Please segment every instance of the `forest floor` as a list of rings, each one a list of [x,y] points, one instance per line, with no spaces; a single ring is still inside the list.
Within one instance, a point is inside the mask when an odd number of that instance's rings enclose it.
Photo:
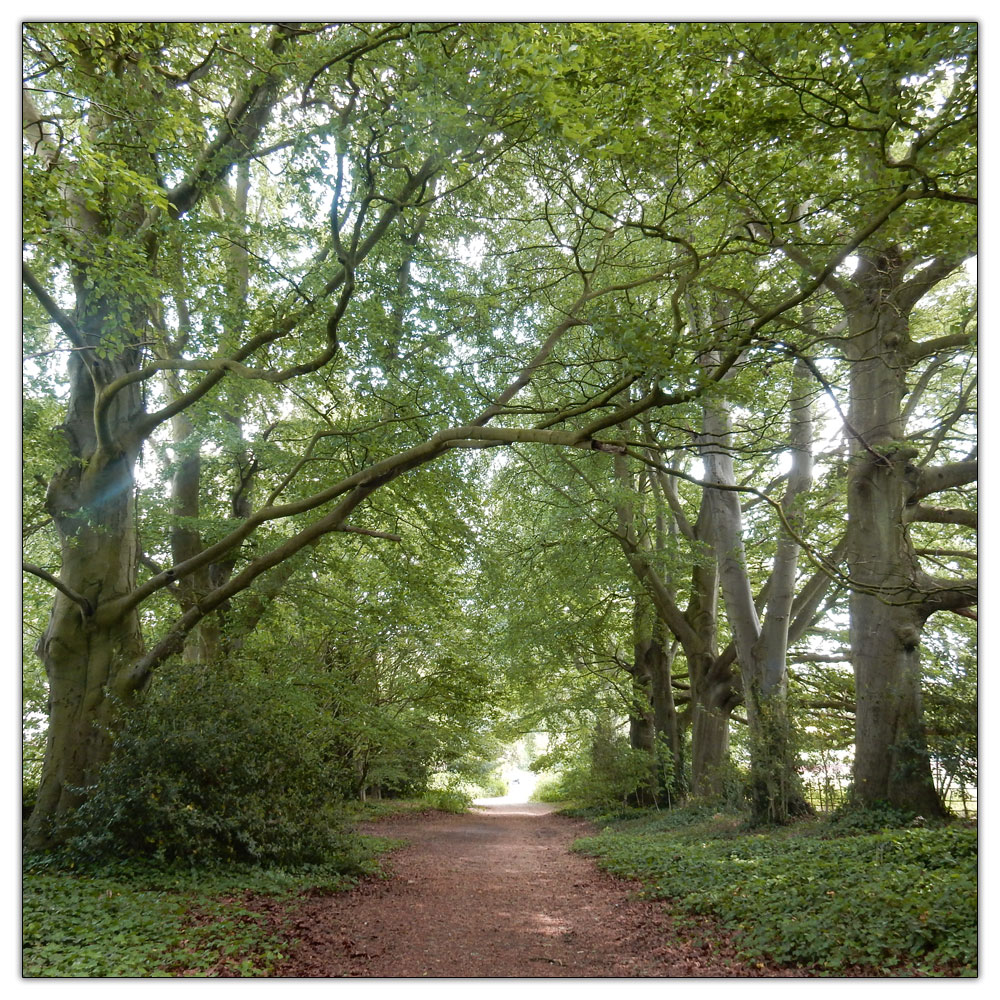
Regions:
[[[663,903],[639,899],[639,884],[601,873],[592,859],[569,851],[574,839],[595,832],[588,823],[555,814],[552,807],[541,803],[512,804],[500,802],[461,815],[433,812],[396,816],[368,825],[367,832],[408,842],[390,857],[388,879],[367,879],[351,892],[307,899],[292,919],[298,946],[272,977],[746,977],[811,975],[810,971],[746,964],[722,932],[706,924],[677,927]]]

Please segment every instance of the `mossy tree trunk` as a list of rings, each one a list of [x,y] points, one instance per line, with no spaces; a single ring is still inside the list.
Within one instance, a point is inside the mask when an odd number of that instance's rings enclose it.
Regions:
[[[40,848],[50,844],[58,820],[77,807],[107,755],[115,701],[125,701],[136,691],[130,668],[143,649],[137,612],[109,616],[101,609],[104,602],[130,593],[136,582],[138,550],[135,532],[133,471],[136,458],[135,447],[121,444],[142,408],[137,391],[119,393],[102,416],[99,437],[93,419],[96,380],[111,378],[128,367],[128,355],[87,366],[78,352],[70,360],[72,390],[63,432],[72,458],[48,486],[47,507],[57,531],[61,556],[60,589],[54,600],[48,624],[36,647],[48,678],[50,715],[46,751],[37,801],[26,831],[27,847]]]

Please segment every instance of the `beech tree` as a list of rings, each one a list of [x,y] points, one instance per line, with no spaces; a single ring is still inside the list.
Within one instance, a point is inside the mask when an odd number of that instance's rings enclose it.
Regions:
[[[598,432],[672,396],[661,388],[615,412],[621,378],[550,399],[542,426],[523,426],[515,399],[570,331],[587,324],[594,302],[628,288],[665,281],[677,269],[669,254],[615,266],[617,233],[565,213],[558,227],[532,208],[485,235],[531,246],[531,266],[515,276],[506,319],[536,332],[515,350],[495,342],[496,316],[489,327],[439,285],[416,315],[404,304],[406,259],[431,213],[441,222],[425,258],[447,257],[469,232],[446,229],[460,211],[477,207],[475,182],[535,130],[533,117],[498,58],[484,71],[480,53],[504,34],[501,26],[399,25],[29,25],[25,30],[26,289],[68,345],[65,457],[50,479],[45,502],[59,540],[57,572],[28,562],[25,568],[57,589],[48,628],[37,644],[51,690],[46,763],[27,836],[35,847],[49,842],[55,820],[74,809],[105,756],[114,702],[127,701],[212,613],[331,531],[359,531],[395,540],[399,534],[348,520],[375,491],[450,451],[528,440],[599,450]],[[281,420],[283,389],[307,395],[325,423],[252,511],[235,505],[215,541],[173,545],[183,560],[165,568],[140,546],[135,517],[135,468],[144,448],[169,421],[202,408],[234,414],[226,393],[234,383],[253,386],[252,406]],[[367,367],[375,393],[385,386],[376,371],[387,322],[401,306],[408,322],[409,378],[425,381],[436,356],[452,376],[448,390],[409,402],[390,392],[391,410],[372,423],[402,429],[375,439],[357,433],[347,391]],[[243,200],[240,162],[274,170],[285,225],[262,228],[246,250],[247,279],[220,272],[218,249],[240,241]],[[188,591],[177,618],[146,643],[141,612],[160,592],[182,585]],[[481,339],[488,356],[472,378],[463,370],[461,345]],[[212,206],[234,168],[236,216]],[[331,366],[350,337],[360,344],[330,382]],[[416,83],[432,74],[442,90],[425,99]],[[147,120],[150,92],[164,100],[154,124]],[[179,293],[193,279],[198,311]],[[313,475],[319,461],[337,470],[330,478]],[[511,190],[494,179],[493,199]]]
[[[644,163],[667,169],[657,144],[690,152],[714,183],[710,203],[730,228],[726,246],[691,281],[715,289],[737,306],[714,332],[719,344],[732,345],[735,329],[749,342],[804,357],[816,382],[827,390],[851,445],[845,575],[830,552],[818,555],[851,592],[852,650],[858,698],[855,794],[862,802],[891,801],[931,815],[941,810],[932,786],[921,722],[919,648],[922,625],[935,611],[965,611],[976,602],[977,586],[958,569],[942,578],[923,569],[912,542],[912,526],[923,518],[968,527],[975,523],[967,502],[945,511],[920,502],[937,491],[969,487],[976,479],[976,452],[951,452],[952,461],[937,465],[942,444],[970,417],[974,384],[970,381],[933,427],[908,430],[934,371],[974,345],[974,307],[959,311],[954,329],[912,335],[911,320],[975,251],[976,29],[970,24],[762,25],[676,27],[664,37],[640,30],[626,36],[633,49],[660,66],[675,48],[687,56],[683,69],[671,69],[688,88],[675,100],[638,83],[609,115],[617,120],[616,141],[641,143]],[[846,392],[825,378],[818,361],[829,350],[842,360]],[[673,106],[697,130],[680,139],[668,134],[666,108]],[[802,313],[774,306],[798,290]]]
[[[925,517],[970,526],[975,517],[966,507],[951,514],[925,508],[921,501],[937,493],[976,482],[976,449],[939,465],[940,440],[971,411],[967,391],[931,432],[906,426],[917,414],[928,372],[974,344],[975,330],[967,318],[950,331],[915,338],[911,327],[914,311],[976,251],[975,206],[976,33],[973,25],[881,25],[848,30],[833,26],[817,34],[837,43],[838,54],[811,77],[794,70],[802,58],[771,31],[753,32],[746,42],[754,78],[772,94],[788,96],[777,112],[811,130],[818,149],[844,164],[853,186],[848,210],[839,187],[814,184],[789,204],[808,206],[804,217],[781,221],[774,201],[756,196],[747,224],[753,238],[779,250],[808,276],[820,275],[842,318],[825,330],[806,323],[815,343],[830,343],[847,363],[847,406],[842,412],[851,450],[847,495],[847,560],[851,591],[851,652],[858,691],[854,794],[863,802],[887,801],[933,815],[942,809],[932,784],[921,715],[919,653],[922,624],[935,612],[967,610],[977,599],[976,580],[931,574],[920,565],[909,526]],[[829,224],[866,217],[880,224],[859,247],[853,271],[824,273],[814,248]],[[879,59],[869,59],[872,45],[878,45]]]
[[[920,709],[919,641],[924,622],[936,611],[969,612],[977,593],[960,560],[934,574],[918,549],[956,549],[950,534],[918,545],[924,525],[964,532],[971,525],[975,451],[966,448],[975,392],[971,376],[974,312],[959,276],[975,249],[975,25],[276,24],[26,24],[24,30],[24,275],[29,409],[26,572],[53,592],[49,621],[37,644],[50,696],[46,757],[27,842],[47,846],[106,760],[114,717],[174,655],[206,666],[233,654],[263,619],[270,601],[331,542],[412,546],[444,486],[422,497],[410,473],[433,466],[444,481],[470,473],[457,456],[520,443],[575,450],[611,483],[639,476],[637,444],[677,532],[726,556],[742,534],[726,490],[705,490],[705,518],[683,519],[669,480],[671,440],[634,436],[644,414],[664,424],[725,403],[730,376],[766,359],[797,365],[842,422],[850,447],[845,565],[808,532],[787,538],[780,591],[787,604],[799,549],[851,595],[852,651],[857,687],[857,795],[935,810]],[[746,682],[771,684],[746,647],[772,638],[732,587],[724,586],[733,650],[717,649],[716,613],[724,571],[700,561],[684,569],[692,589],[684,612],[647,556],[659,543],[623,504],[614,515],[633,573],[634,650],[671,630],[685,651],[713,760],[724,746],[736,660]],[[952,407],[937,391],[968,368]],[[796,487],[789,485],[783,525],[794,531]],[[785,434],[790,418],[777,404],[766,420]],[[728,447],[706,456],[706,471],[727,461]],[[715,486],[733,486],[729,468],[715,468]],[[706,321],[695,303],[725,301]]]

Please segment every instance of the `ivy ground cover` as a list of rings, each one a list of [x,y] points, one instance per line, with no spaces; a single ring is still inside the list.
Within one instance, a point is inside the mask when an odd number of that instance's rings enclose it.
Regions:
[[[977,975],[977,831],[956,827],[891,829],[836,837],[825,824],[806,824],[790,832],[742,833],[714,822],[680,825],[683,817],[667,815],[664,819],[607,827],[600,835],[579,841],[576,848],[597,858],[600,865],[614,874],[640,880],[649,898],[667,900],[682,913],[711,916],[737,935],[748,957],[764,957],[780,963],[812,967],[834,974],[865,967],[877,975]]]

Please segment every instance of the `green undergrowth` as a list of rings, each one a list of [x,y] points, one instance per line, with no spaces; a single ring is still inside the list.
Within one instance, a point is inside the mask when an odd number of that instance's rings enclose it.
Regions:
[[[339,807],[341,815],[354,822],[379,819],[431,810],[444,812],[461,813],[468,811],[473,801],[472,796],[462,790],[448,789],[431,789],[424,792],[419,798],[403,799],[370,799],[366,801],[353,801],[341,803]]]
[[[196,868],[136,861],[78,867],[50,856],[26,857],[23,878],[23,975],[29,977],[265,976],[285,957],[292,942],[288,920],[295,897],[349,889],[361,876],[379,873],[377,857],[398,845],[381,837],[357,837],[354,855],[330,863],[279,867],[232,864]]]
[[[232,862],[195,864],[136,859],[102,863],[81,861],[79,857],[50,855],[25,857],[22,888],[23,975],[27,977],[87,977],[267,976],[295,943],[288,923],[297,897],[345,891],[364,876],[382,874],[378,858],[402,845],[401,840],[355,834],[343,836],[341,852],[329,863],[280,866]],[[340,817],[349,824],[437,808],[452,812],[462,804],[453,797],[431,795],[420,799],[340,803]]]
[[[612,820],[600,835],[579,841],[575,848],[596,857],[600,865],[615,874],[642,881],[647,898],[669,900],[678,913],[712,917],[735,935],[745,958],[817,969],[832,975],[860,968],[882,975],[977,975],[977,832],[956,826],[883,828],[874,832],[857,832],[858,826],[808,820],[779,830],[749,832],[739,816],[714,814],[703,808],[632,814]]]
[[[425,799],[370,799],[364,802],[358,801],[350,801],[342,803],[340,807],[343,815],[352,822],[367,821],[425,811],[432,807]]]

